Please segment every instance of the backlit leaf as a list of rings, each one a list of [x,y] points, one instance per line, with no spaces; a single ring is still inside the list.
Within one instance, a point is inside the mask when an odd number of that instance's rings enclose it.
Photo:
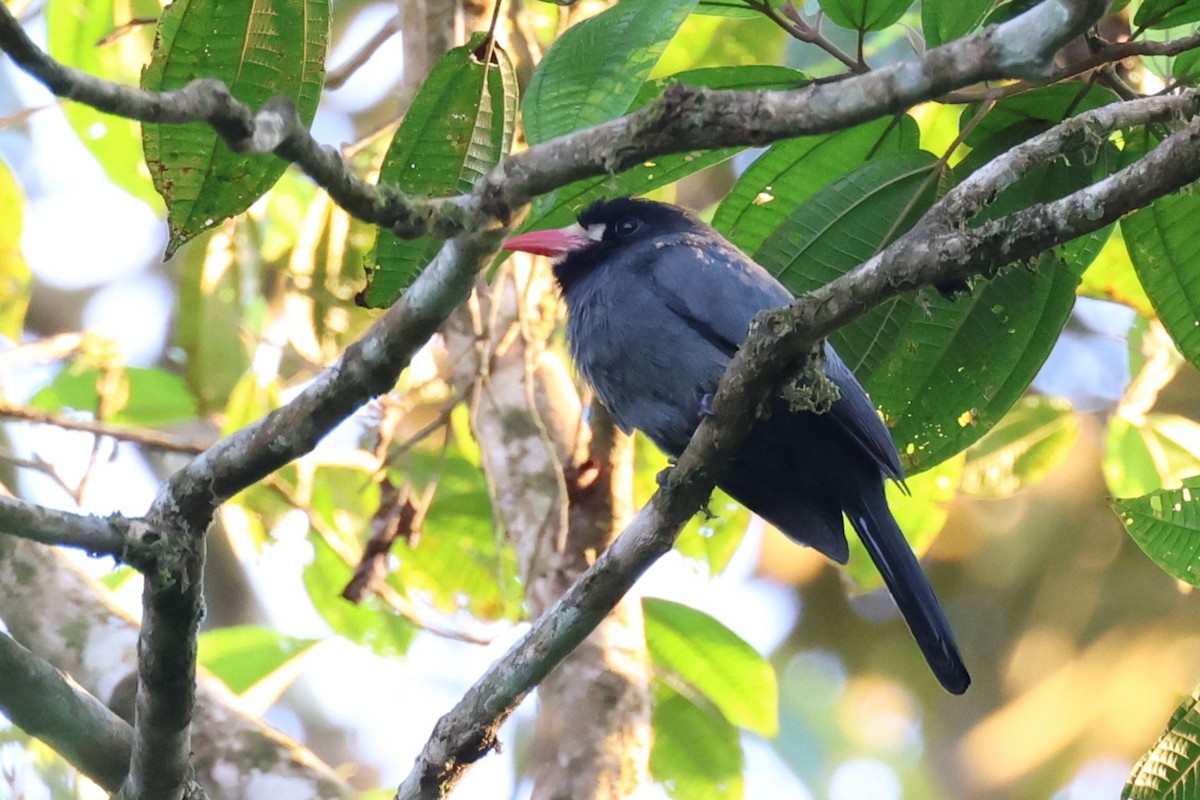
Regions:
[[[652,720],[654,740],[650,758],[651,777],[663,786],[669,796],[678,800],[739,800],[744,796],[742,775],[744,760],[737,729],[718,713],[701,707],[669,687],[660,685],[656,689]]]
[[[232,4],[220,0],[175,0],[161,14],[153,57],[142,77],[142,88],[157,91],[178,89],[197,77],[222,79],[235,98],[257,110],[272,96],[285,95],[293,99],[304,124],[312,122],[323,80],[328,32],[328,4],[326,0],[249,0]],[[233,153],[206,123],[170,124],[145,123],[142,130],[145,155],[156,188],[167,204],[170,233],[168,257],[184,242],[226,218],[242,212],[274,185],[288,165],[275,156]]]
[[[1129,534],[1143,551],[1168,574],[1194,586],[1200,586],[1200,477],[1194,476],[1183,482],[1182,488],[1156,491],[1140,497],[1123,499],[1115,498],[1109,501]]]
[[[394,136],[380,172],[379,183],[393,185],[415,196],[447,196],[471,190],[478,179],[488,172],[510,148],[515,127],[517,107],[516,73],[506,53],[498,46],[491,48],[492,65],[485,65],[488,50],[486,34],[476,34],[467,45],[449,51],[437,63],[421,87]],[[380,230],[370,259],[369,283],[359,300],[368,307],[386,307],[396,300],[403,288],[434,258],[444,242],[434,237],[404,240],[385,230]]]
[[[570,28],[557,38],[535,70],[528,86],[523,118],[526,136],[530,143],[539,143],[558,136],[616,118],[628,109],[671,38],[696,4],[696,0],[623,0],[605,11]]]
[[[976,496],[1001,498],[1011,496],[1024,487],[1037,482],[1065,459],[1079,437],[1079,419],[1066,399],[1034,395],[1025,397],[1010,410],[990,432],[968,450],[966,467],[962,482],[962,491]]]
[[[1122,794],[1122,800],[1191,800],[1200,795],[1200,690],[1197,690],[1177,708],[1161,736],[1134,766]]]
[[[643,597],[647,646],[656,672],[676,690],[702,698],[717,708],[731,724],[767,736],[774,736],[778,728],[778,689],[774,668],[757,651],[729,629],[705,613],[688,606],[661,599]]]

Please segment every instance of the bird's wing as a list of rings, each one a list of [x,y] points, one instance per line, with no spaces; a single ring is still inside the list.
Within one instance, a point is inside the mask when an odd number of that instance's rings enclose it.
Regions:
[[[722,243],[717,244],[698,237],[685,236],[662,247],[655,257],[651,274],[655,290],[666,307],[683,319],[700,335],[731,357],[747,336],[751,320],[760,311],[785,305],[793,298],[789,291],[764,269],[732,246]]]
[[[700,335],[731,358],[747,336],[751,319],[761,311],[786,305],[794,297],[776,278],[740,251],[722,242],[715,246],[707,238],[685,236],[663,247],[657,254],[651,274],[656,292],[666,307],[685,321]],[[903,481],[903,471],[892,439],[870,400],[853,374],[827,343],[825,373],[838,386],[841,396],[828,413],[828,417],[876,461],[886,476]]]
[[[869,397],[850,369],[841,359],[831,345],[826,342],[824,371],[831,381],[838,386],[840,395],[827,414],[867,453],[873,458],[887,477],[903,483],[904,473],[894,441]]]

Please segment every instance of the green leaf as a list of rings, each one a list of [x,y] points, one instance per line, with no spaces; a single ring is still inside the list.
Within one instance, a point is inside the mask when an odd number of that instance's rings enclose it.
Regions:
[[[243,693],[262,680],[302,655],[321,640],[289,637],[269,628],[257,626],[234,626],[202,632],[198,638],[198,659],[200,664],[219,678],[236,694]]]
[[[628,109],[672,36],[696,4],[696,0],[623,0],[607,10],[570,28],[554,42],[534,72],[528,87],[523,118],[526,138],[533,144],[616,118]]]
[[[1151,304],[1133,266],[1124,238],[1123,228],[1119,225],[1113,225],[1110,237],[1084,273],[1079,290],[1081,295],[1128,305],[1144,318],[1155,316]]]
[[[642,598],[647,645],[656,673],[672,687],[690,697],[701,698],[716,707],[730,724],[770,737],[776,734],[778,727],[778,691],[776,675],[771,664],[742,639],[707,614],[685,605],[654,598]]]
[[[1003,498],[1011,496],[1023,488],[1038,482],[1065,459],[1079,437],[1079,419],[1068,400],[1032,394],[1021,399],[990,432],[967,451],[967,461],[961,487],[962,492],[980,497]]]
[[[26,199],[6,163],[0,158],[0,205],[5,211],[0,217],[0,335],[16,341],[20,339],[31,294],[32,274],[21,249],[22,217]]]
[[[1176,709],[1161,736],[1134,766],[1122,794],[1122,800],[1192,800],[1200,795],[1200,688]]]
[[[1044,131],[1068,117],[1119,101],[1119,97],[1109,89],[1094,83],[1082,84],[1071,82],[1065,82],[1039,88],[1004,99],[980,120],[964,141],[969,147],[976,148],[1005,131],[1015,131],[1023,135],[1013,137],[1009,145]],[[975,105],[963,108],[961,120],[964,126],[975,117],[978,109]],[[989,151],[991,157],[1002,151],[993,146]]]
[[[492,65],[486,66],[487,34],[476,34],[467,45],[449,51],[437,62],[414,99],[390,145],[381,168],[379,183],[395,186],[415,196],[441,197],[471,191],[477,180],[486,174],[511,147],[517,111],[517,75],[506,53],[498,45],[492,48]],[[369,282],[359,301],[369,307],[386,307],[398,298],[401,292],[436,255],[444,241],[434,237],[406,240],[380,229],[374,250],[369,259]]]
[[[1190,50],[1179,54],[1172,62],[1171,71],[1172,78],[1193,86],[1200,77],[1200,50]]]
[[[305,125],[312,122],[323,80],[329,22],[327,0],[251,0],[235,3],[218,0],[176,0],[161,13],[154,55],[142,78],[142,88],[157,91],[176,90],[199,76],[223,80],[235,97],[255,110],[275,95],[285,95],[292,98]],[[143,142],[154,185],[167,203],[170,238],[166,253],[168,257],[184,242],[226,218],[241,213],[272,186],[288,167],[284,161],[271,155],[245,155],[232,152],[206,123],[166,124],[143,124]]]
[[[885,414],[909,472],[919,472],[954,455],[978,439],[1003,416],[1031,382],[1070,314],[1078,282],[1079,260],[1063,266],[1046,257],[1036,269],[1012,267],[964,297],[951,301],[930,290],[898,298],[872,311],[830,338]],[[812,197],[789,216],[755,253],[755,258],[798,295],[821,286],[869,258],[888,241],[903,232],[928,205],[934,182],[934,159],[930,154],[909,152],[872,159]]]
[[[1182,354],[1192,365],[1200,367],[1200,328],[1195,323],[1200,317],[1200,237],[1196,237],[1195,222],[1200,214],[1200,197],[1192,188],[1186,188],[1177,193],[1166,196],[1124,218],[1121,225],[1129,255],[1139,279],[1153,307]]]
[[[112,0],[50,0],[46,7],[47,45],[49,53],[55,60],[95,77],[125,84],[135,83],[150,51],[152,26],[140,26],[105,44],[99,42],[131,17],[154,18],[161,12],[161,5],[155,0],[135,0],[131,3],[122,3],[118,12]],[[82,143],[98,161],[109,180],[158,211],[161,207],[161,201],[153,186],[143,158],[140,123],[96,110],[82,103],[68,102],[61,105],[68,122]]]
[[[1156,564],[1173,577],[1194,586],[1200,586],[1200,475],[1185,479],[1181,488],[1159,490],[1140,497],[1124,499],[1112,498],[1110,504],[1135,542]]]
[[[862,377],[875,400],[895,422],[893,432],[907,463],[915,470],[940,461],[966,448],[990,430],[1023,394],[1046,359],[1071,313],[1080,270],[1047,255],[1035,267],[1013,266],[966,298],[954,301],[924,293],[925,310],[915,301],[896,303],[892,310],[870,315],[862,321],[868,326],[874,317],[877,340],[864,350],[862,338],[846,351],[861,353]],[[862,331],[856,327],[841,342]],[[901,339],[888,341],[893,334]]]
[[[662,785],[670,796],[679,800],[740,800],[743,796],[743,777],[744,760],[737,729],[719,714],[702,708],[668,687],[660,685],[656,689],[652,720],[654,739],[650,759],[650,771],[654,780]]]
[[[122,397],[110,398],[114,406],[105,421],[114,423],[156,427],[194,420],[197,415],[196,406],[183,380],[178,376],[157,368],[126,368],[123,373]],[[32,407],[48,411],[70,409],[97,414],[100,398],[97,387],[102,375],[100,369],[86,369],[78,371],[68,369],[60,372],[50,384],[35,394],[29,403]]]
[[[1135,28],[1163,29],[1195,22],[1200,20],[1200,0],[1144,0],[1134,15],[1133,22]]]
[[[1176,489],[1182,486],[1185,478],[1200,472],[1200,423],[1177,415],[1153,413],[1136,422],[1115,416],[1108,423],[1102,467],[1109,490],[1115,497],[1135,497],[1159,489]]]
[[[352,569],[330,546],[321,536],[310,536],[314,554],[313,562],[305,568],[303,576],[305,586],[317,611],[336,633],[385,657],[400,655],[406,652],[417,630],[414,624],[383,604],[373,595],[357,605],[344,599],[340,594],[352,577]]]
[[[202,413],[206,414],[224,409],[239,380],[248,372],[251,362],[243,292],[245,270],[254,269],[237,257],[238,243],[222,229],[206,240],[204,247],[190,248],[180,256],[179,293],[176,316],[176,342],[187,355],[184,378]]]
[[[958,38],[980,26],[993,4],[993,0],[923,0],[921,5],[922,27],[927,47],[934,48]]]
[[[389,581],[408,596],[418,596],[448,616],[466,611],[481,620],[518,619],[523,611],[523,595],[517,575],[516,554],[502,531],[496,530],[485,476],[479,466],[469,458],[468,448],[475,444],[455,438],[445,452],[420,449],[409,452],[401,465],[402,479],[410,481],[419,497],[431,480],[438,485],[419,540],[412,543],[399,542],[392,550],[400,565]],[[466,408],[457,416],[464,418]]]
[[[120,588],[127,582],[140,574],[134,568],[127,566],[120,566],[107,573],[98,577],[97,580],[110,591],[116,591]]]
[[[667,45],[651,73],[654,78],[704,68],[782,64],[789,60],[784,54],[790,39],[780,27],[765,16],[755,12],[753,17],[737,18],[733,16],[719,17],[705,14],[698,3],[696,12],[687,18]]]
[[[762,12],[738,0],[699,0],[693,12],[696,15],[712,16],[732,18],[756,18],[762,16]],[[775,0],[771,4],[776,7],[782,4]]]
[[[706,152],[696,151],[659,157],[613,176],[602,176],[575,182],[538,198],[520,231],[569,225],[581,210],[594,200],[607,196],[640,195],[674,182],[685,176],[727,160],[744,148],[725,148]],[[658,97],[667,86],[676,83],[720,89],[788,88],[806,80],[805,74],[784,67],[766,66],[739,66],[697,69],[649,81],[642,88],[632,105],[633,109],[640,108]]]
[[[820,7],[834,23],[844,28],[861,31],[871,31],[880,30],[898,21],[909,7],[911,0],[820,0]]]
[[[797,207],[825,186],[856,168],[873,155],[915,150],[918,138],[916,124],[909,116],[902,116],[899,125],[888,119],[875,120],[834,134],[790,139],[773,145],[746,169],[717,208],[711,223],[747,253],[754,253]]]

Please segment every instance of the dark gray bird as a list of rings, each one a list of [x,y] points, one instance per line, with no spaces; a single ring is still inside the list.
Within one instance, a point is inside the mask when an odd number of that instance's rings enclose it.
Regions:
[[[530,232],[506,241],[504,248],[556,257],[554,271],[568,308],[567,339],[578,368],[623,430],[640,429],[668,454],[677,457],[686,446],[731,357],[747,336],[751,319],[762,310],[783,306],[794,298],[782,284],[713,229],[682,208],[646,200],[621,198],[592,204],[578,216],[578,223],[562,229]],[[934,674],[948,691],[961,694],[971,682],[943,612],[919,564],[889,510],[884,494],[884,478],[903,481],[903,472],[893,440],[859,382],[827,343],[824,370],[841,392],[828,413],[794,412],[781,397],[755,426],[731,462],[721,488],[797,542],[813,547],[840,564],[849,559],[842,514],[850,520],[884,579]]]

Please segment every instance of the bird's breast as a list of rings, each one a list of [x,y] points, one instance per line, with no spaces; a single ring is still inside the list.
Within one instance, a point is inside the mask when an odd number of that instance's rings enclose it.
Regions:
[[[580,374],[590,384],[622,430],[640,429],[665,451],[675,456],[682,451],[699,421],[701,397],[714,391],[728,359],[667,309],[649,292],[626,286],[627,291],[609,293],[603,285],[568,297],[568,344]]]

